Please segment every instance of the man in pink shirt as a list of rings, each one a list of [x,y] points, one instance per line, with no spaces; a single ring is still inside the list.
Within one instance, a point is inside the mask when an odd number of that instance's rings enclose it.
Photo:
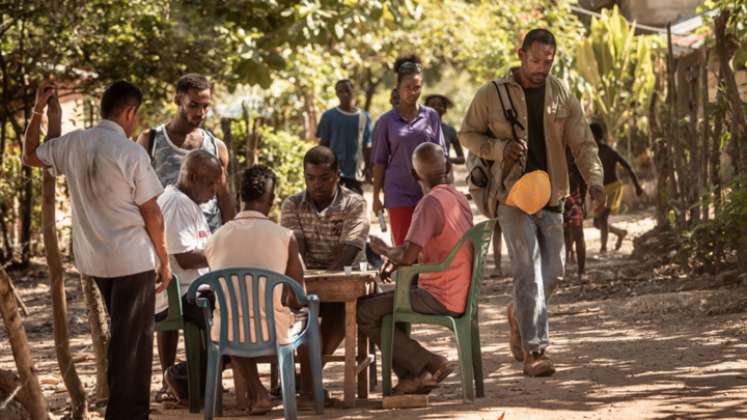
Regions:
[[[438,144],[424,143],[415,148],[412,159],[413,173],[425,195],[415,208],[412,223],[403,244],[397,247],[389,247],[380,238],[372,237],[371,244],[374,251],[385,256],[395,265],[410,265],[416,263],[438,263],[443,261],[462,236],[472,227],[472,214],[466,198],[451,185],[450,166],[443,150]],[[460,315],[464,312],[471,279],[471,267],[473,252],[471,244],[461,248],[449,267],[442,272],[421,274],[411,292],[411,305],[415,311],[427,314]],[[393,368],[399,379],[395,393],[422,393],[427,392],[444,380],[453,370],[446,359],[427,350],[397,327],[394,338]],[[380,339],[382,318],[393,311],[394,292],[389,292],[364,299],[359,303],[358,320],[359,330],[380,346]]]

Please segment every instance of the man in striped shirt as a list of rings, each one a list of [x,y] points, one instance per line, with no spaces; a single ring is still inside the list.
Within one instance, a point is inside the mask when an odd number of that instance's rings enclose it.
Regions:
[[[293,231],[306,268],[321,270],[338,271],[359,261],[363,261],[365,244],[369,230],[369,222],[365,198],[339,184],[340,173],[335,153],[325,146],[318,146],[309,150],[304,158],[304,173],[306,190],[287,198],[282,206],[281,225]],[[323,355],[333,354],[344,337],[344,303],[322,303],[320,307],[322,344]]]

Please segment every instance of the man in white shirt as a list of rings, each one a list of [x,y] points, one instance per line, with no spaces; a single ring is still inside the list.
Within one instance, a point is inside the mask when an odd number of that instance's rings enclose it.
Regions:
[[[52,174],[66,176],[71,198],[75,264],[80,272],[93,277],[101,291],[111,318],[111,339],[108,351],[108,380],[110,392],[106,413],[106,420],[118,419],[139,420],[148,419],[152,356],[154,294],[166,290],[171,279],[171,270],[164,242],[163,217],[155,199],[164,190],[151,166],[147,153],[138,145],[129,139],[138,124],[137,114],[143,95],[136,86],[124,81],[115,82],[105,92],[101,101],[101,120],[94,128],[77,130],[60,137],[62,115],[54,82],[42,82],[38,89],[32,117],[25,135],[22,159],[24,164],[48,169]],[[41,115],[48,103],[49,141],[39,146]]]
[[[182,311],[184,320],[192,323],[205,330],[205,322],[202,309],[185,298],[186,292],[193,281],[209,271],[208,264],[203,252],[210,236],[210,228],[200,205],[210,200],[218,189],[222,179],[222,169],[220,160],[208,151],[201,149],[188,152],[182,163],[178,179],[175,185],[168,185],[158,199],[158,204],[163,214],[166,234],[166,247],[173,271],[179,280],[182,297]],[[164,388],[168,385],[173,396],[181,400],[186,398],[186,387],[179,383],[169,369],[175,362],[179,335],[177,331],[157,332],[157,342],[159,357],[164,375]],[[164,292],[156,297],[155,317],[156,323],[168,317],[168,295]],[[158,393],[161,397],[165,396],[165,389]],[[201,360],[206,361],[205,356]]]

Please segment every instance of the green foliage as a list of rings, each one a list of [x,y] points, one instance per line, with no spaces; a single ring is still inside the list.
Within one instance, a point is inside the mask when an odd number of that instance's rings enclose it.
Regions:
[[[260,138],[257,153],[257,162],[267,166],[273,170],[279,179],[275,191],[278,205],[288,196],[301,191],[305,188],[303,176],[303,157],[308,149],[314,145],[304,141],[299,137],[286,131],[276,129],[269,126],[263,126],[260,130]],[[231,127],[233,139],[232,149],[237,159],[237,174],[246,167],[246,144],[244,140],[247,136],[247,130],[245,122],[240,120],[233,120]]]
[[[714,219],[697,225],[689,232],[685,232],[685,251],[689,253],[694,261],[707,267],[714,267],[724,263],[729,255],[737,251],[740,246],[744,246],[743,242],[743,235],[747,230],[747,177],[743,177],[734,181],[729,187],[722,212]]]
[[[268,166],[275,172],[278,180],[275,193],[277,199],[273,214],[278,215],[280,203],[289,196],[304,190],[305,186],[303,174],[303,158],[306,152],[312,145],[303,141],[298,137],[282,131],[276,131],[266,126],[262,131],[262,136],[259,155],[259,163]]]
[[[635,36],[635,26],[630,26],[615,6],[611,12],[604,10],[600,19],[592,18],[590,35],[580,40],[576,47],[576,68],[587,83],[584,90],[592,99],[596,112],[604,119],[610,134],[617,138],[623,137],[623,128],[628,128],[643,116],[647,115],[647,111],[654,88],[655,78],[653,67],[652,50],[656,48],[654,38],[649,36]]]
[[[568,54],[584,31],[576,16],[572,14],[567,1],[533,0],[522,2],[510,2],[447,0],[392,1],[390,6],[381,9],[380,15],[364,13],[346,16],[340,20],[346,29],[341,36],[330,41],[284,50],[281,54],[288,65],[276,73],[275,82],[264,97],[279,106],[266,108],[282,115],[281,121],[302,121],[304,116],[315,109],[319,112],[336,104],[334,82],[342,78],[351,78],[358,89],[359,103],[375,116],[389,108],[388,98],[395,79],[391,67],[398,54],[416,52],[424,61],[425,73],[424,94],[432,93],[435,85],[459,92],[446,92],[452,95],[471,97],[479,85],[504,74],[512,66],[518,65],[517,49],[525,32],[534,27],[547,27],[558,37],[559,48],[554,73],[574,87],[580,81],[574,67],[574,54]],[[440,83],[452,69],[460,81],[452,79]],[[459,102],[452,116],[458,120],[456,113],[467,105]],[[278,97],[289,98],[278,104]]]
[[[706,0],[702,6],[700,12],[713,12],[713,14],[719,14],[723,12],[729,13],[729,19],[727,20],[726,33],[733,43],[732,48],[736,49],[734,60],[734,64],[737,69],[741,68],[743,69],[747,68],[747,0]]]
[[[454,60],[470,73],[472,77],[482,83],[503,75],[512,67],[519,65],[518,49],[525,33],[534,28],[547,28],[556,36],[558,47],[554,69],[555,74],[573,87],[576,83],[575,72],[573,68],[574,56],[572,52],[576,42],[585,32],[579,20],[569,8],[571,2],[562,0],[558,1],[533,0],[508,2],[480,1],[475,3],[455,2],[462,5],[453,13],[454,8],[446,8],[453,37],[452,42],[456,51]]]

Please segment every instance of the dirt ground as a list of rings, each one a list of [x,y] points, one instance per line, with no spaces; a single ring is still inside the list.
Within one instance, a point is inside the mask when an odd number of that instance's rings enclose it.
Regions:
[[[681,418],[686,419],[747,418],[747,278],[735,276],[689,276],[666,278],[648,270],[643,262],[629,259],[632,243],[626,240],[621,251],[603,258],[598,255],[598,232],[588,225],[585,230],[590,252],[588,273],[581,281],[572,276],[561,284],[551,303],[551,346],[549,352],[559,371],[551,378],[528,378],[521,375],[521,364],[510,359],[504,309],[510,298],[511,282],[509,277],[484,279],[481,291],[481,330],[486,380],[486,397],[471,404],[462,404],[459,371],[446,380],[445,385],[431,393],[431,406],[425,409],[385,410],[380,409],[380,386],[372,391],[371,399],[356,409],[327,408],[323,418],[475,418],[496,419],[505,414],[505,419],[602,419]],[[52,339],[49,300],[44,267],[39,266],[27,273],[11,273],[31,313],[24,321],[32,346],[39,376],[50,384],[43,385],[52,407],[62,415],[67,396],[61,383],[53,384],[59,378]],[[94,385],[93,355],[78,278],[71,272],[67,281],[73,349],[84,384],[92,392]],[[457,361],[453,340],[445,329],[420,327],[414,333],[426,346]],[[629,230],[632,238],[650,229],[654,222],[646,213],[614,217],[615,223]],[[332,364],[325,371],[325,385],[335,397],[342,398],[342,364]],[[154,419],[201,418],[182,409],[169,409],[154,403]],[[239,415],[231,408],[232,392],[231,374],[227,371],[223,380],[228,389],[226,415]],[[0,368],[14,369],[12,355],[4,344],[0,357]],[[153,392],[157,391],[161,372],[154,362]],[[278,408],[267,417],[282,417],[282,409]],[[7,338],[2,330],[0,340],[7,343]],[[504,268],[509,266],[504,254]]]
[[[505,310],[511,294],[511,277],[493,277],[492,257],[481,286],[480,317],[486,396],[472,404],[462,403],[459,369],[431,394],[431,407],[421,409],[381,410],[380,384],[357,409],[327,408],[322,418],[403,418],[558,419],[676,419],[747,418],[747,275],[730,272],[715,276],[676,273],[654,265],[652,260],[632,260],[632,241],[627,238],[621,250],[605,256],[598,255],[599,235],[588,220],[585,231],[589,253],[586,276],[578,280],[572,263],[568,268],[570,274],[557,290],[550,304],[551,347],[547,350],[558,371],[550,378],[524,378],[520,364],[510,357]],[[23,320],[34,352],[33,357],[46,394],[56,414],[64,415],[67,395],[59,376],[52,337],[51,306],[45,266],[36,266],[27,272],[10,272],[31,315]],[[83,382],[92,395],[95,384],[94,358],[79,279],[71,267],[67,279],[73,353]],[[445,328],[418,326],[413,331],[416,338],[429,348],[457,362],[453,339]],[[613,223],[628,230],[631,240],[654,227],[654,220],[646,213],[612,217]],[[324,371],[325,386],[335,398],[342,399],[342,364],[330,364]],[[201,415],[152,403],[153,419],[199,419]],[[230,370],[224,374],[224,385],[227,389],[225,419],[238,418],[241,413],[232,408],[233,383]],[[15,369],[4,330],[0,328],[0,369]],[[161,371],[154,356],[152,393],[160,388]],[[265,417],[282,418],[282,406]],[[511,271],[504,247],[503,271]],[[261,369],[267,382],[269,371],[265,364]],[[308,412],[301,412],[303,417],[313,418]]]

